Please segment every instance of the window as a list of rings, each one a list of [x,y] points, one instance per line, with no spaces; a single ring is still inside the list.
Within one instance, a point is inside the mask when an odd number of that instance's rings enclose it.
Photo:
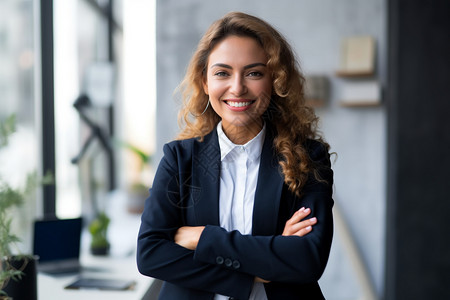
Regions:
[[[102,146],[100,136],[96,135],[96,129],[100,130],[102,135],[110,142],[111,127],[114,117],[111,113],[112,104],[119,99],[110,99],[110,104],[100,107],[96,106],[92,96],[87,93],[86,89],[88,72],[96,65],[100,63],[106,64],[113,59],[110,52],[107,10],[108,1],[66,0],[64,1],[54,1],[54,47],[55,79],[55,120],[56,174],[57,187],[56,194],[56,215],[61,218],[75,217],[84,214],[91,214],[102,201],[114,183],[109,182],[110,175],[114,176],[110,163],[109,154]],[[87,96],[90,103],[76,109],[73,104],[83,95]],[[116,95],[120,84],[112,88],[111,94]]]
[[[10,137],[9,146],[0,149],[0,177],[13,186],[24,186],[27,174],[40,169],[39,160],[39,128],[37,124],[36,109],[39,105],[37,98],[37,83],[40,79],[37,73],[38,51],[36,51],[34,31],[35,33],[36,24],[34,1],[30,0],[2,0],[0,4],[0,119],[4,120],[13,113],[16,117],[16,132]],[[36,198],[29,199],[21,213],[21,218],[16,218],[17,234],[22,237],[24,247],[29,248],[31,220],[35,218]]]
[[[89,215],[96,209],[102,209],[112,187],[126,189],[136,175],[139,163],[130,151],[118,146],[119,142],[127,142],[149,153],[153,152],[155,136],[155,105],[156,101],[155,74],[155,1],[141,0],[125,1],[73,0],[54,1],[55,120],[56,172],[57,179],[56,200],[56,215],[61,218]],[[110,93],[113,110],[95,100],[89,89],[90,75],[98,66],[112,61],[114,80]],[[112,135],[111,141],[112,161],[98,136],[89,141],[93,133],[92,129],[83,118],[87,118],[107,136]],[[74,107],[74,103],[85,93],[90,99],[91,105],[83,109],[84,117]],[[113,13],[112,35],[110,36],[106,5],[114,2]],[[144,180],[150,186],[151,174],[147,173]],[[75,158],[80,158],[76,164],[71,163]],[[98,82],[94,82],[94,87],[99,87]],[[81,152],[87,143],[86,152]]]
[[[66,218],[92,213],[94,198],[100,202],[108,194],[113,182],[115,188],[124,188],[134,176],[129,167],[136,164],[128,150],[113,146],[114,157],[110,158],[97,138],[88,146],[86,152],[76,164],[71,162],[80,154],[92,131],[73,104],[85,93],[87,88],[86,79],[93,66],[113,60],[114,79],[112,105],[93,105],[85,111],[86,116],[108,135],[112,132],[115,139],[129,142],[148,152],[154,151],[155,128],[155,1],[137,0],[130,3],[119,0],[75,0],[53,1],[21,0],[2,0],[0,4],[0,120],[14,113],[17,118],[19,151],[15,153],[16,162],[10,159],[7,164],[0,164],[0,176],[2,170],[22,172],[22,168],[40,170],[49,158],[53,162],[53,147],[55,152],[56,200],[47,198],[31,210],[30,220],[54,209],[57,217]],[[53,31],[44,29],[42,36],[54,42],[41,42],[41,20],[52,22]],[[114,5],[112,9],[114,20],[111,28],[108,17],[110,2]],[[54,63],[49,72],[41,76],[41,70]],[[115,174],[110,167],[111,163],[119,170]],[[41,19],[38,14],[44,11],[46,15]],[[50,97],[41,96],[51,90]],[[52,151],[40,150],[44,146]],[[41,46],[48,50],[41,51]],[[10,167],[16,163],[21,165]]]

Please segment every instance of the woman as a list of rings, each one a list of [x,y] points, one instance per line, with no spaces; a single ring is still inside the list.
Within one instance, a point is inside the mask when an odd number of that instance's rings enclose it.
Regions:
[[[164,146],[164,154],[157,171],[150,196],[146,203],[138,239],[137,261],[140,272],[165,281],[160,293],[161,299],[324,299],[317,282],[326,267],[332,240],[332,189],[333,175],[328,154],[329,146],[318,136],[316,128],[317,118],[312,110],[305,106],[303,95],[303,80],[291,48],[282,36],[267,23],[253,16],[234,12],[213,23],[201,40],[193,57],[182,85],[184,105],[180,113],[183,128],[178,140]]]

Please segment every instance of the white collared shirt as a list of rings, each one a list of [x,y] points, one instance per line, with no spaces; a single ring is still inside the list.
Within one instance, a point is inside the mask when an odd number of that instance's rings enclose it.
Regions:
[[[252,234],[252,222],[254,201],[260,163],[260,158],[265,136],[266,128],[265,123],[260,133],[244,145],[237,145],[230,141],[222,129],[222,121],[217,126],[217,130],[221,155],[219,206],[220,226],[228,231],[238,230],[241,234],[248,235]],[[255,283],[251,294],[249,300],[263,300],[267,299],[264,287],[262,283]],[[215,300],[229,299],[221,295],[216,295]]]

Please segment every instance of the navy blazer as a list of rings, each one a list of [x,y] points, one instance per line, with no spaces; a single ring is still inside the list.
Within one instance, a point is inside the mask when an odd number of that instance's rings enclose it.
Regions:
[[[212,299],[216,293],[239,299],[248,299],[256,275],[271,282],[264,285],[268,299],[324,299],[317,282],[324,270],[328,259],[333,233],[332,206],[332,188],[333,178],[328,151],[325,146],[316,141],[308,140],[305,145],[323,180],[318,181],[311,175],[302,191],[303,196],[299,198],[289,191],[279,167],[279,158],[273,149],[273,135],[268,127],[262,151],[253,212],[252,235],[243,235],[236,231],[228,232],[219,226],[220,151],[216,129],[207,135],[201,143],[198,139],[174,141],[164,146],[164,155],[157,170],[150,195],[146,202],[138,238],[137,261],[139,271],[143,274],[165,281],[160,293],[160,299]],[[309,207],[312,211],[308,218],[315,216],[318,220],[312,231],[304,237],[290,236],[281,236],[286,221],[301,207]],[[180,226],[206,226],[201,236],[196,251],[191,251],[174,243],[174,235]]]

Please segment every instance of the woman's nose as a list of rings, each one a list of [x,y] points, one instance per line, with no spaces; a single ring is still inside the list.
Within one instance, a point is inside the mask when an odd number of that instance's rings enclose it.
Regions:
[[[230,91],[236,96],[240,96],[246,93],[247,89],[245,85],[244,78],[243,80],[242,76],[235,76],[232,81],[231,84]]]

